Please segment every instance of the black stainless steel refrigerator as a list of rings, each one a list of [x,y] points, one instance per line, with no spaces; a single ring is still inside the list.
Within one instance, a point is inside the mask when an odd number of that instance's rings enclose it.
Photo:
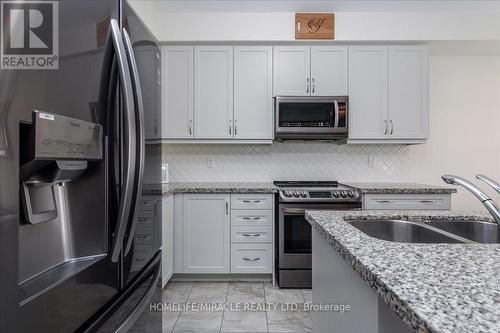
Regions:
[[[144,119],[155,116],[159,109],[159,94],[150,92],[159,86],[160,58],[156,41],[126,2],[117,0],[59,0],[57,13],[58,69],[0,69],[0,332],[126,332],[158,296],[161,261],[161,241],[156,241],[147,255],[140,253],[142,261],[138,264],[134,237],[137,205],[140,200],[145,159]],[[154,227],[155,239],[161,239],[161,224]],[[161,172],[161,166],[148,166],[149,172]],[[29,9],[36,9],[43,1],[29,4]],[[161,316],[150,316],[149,320],[161,320]],[[27,14],[23,17],[28,20],[33,18]],[[27,32],[24,37],[33,40]]]

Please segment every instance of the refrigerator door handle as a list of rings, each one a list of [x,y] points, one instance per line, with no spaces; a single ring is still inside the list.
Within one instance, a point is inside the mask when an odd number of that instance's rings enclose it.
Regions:
[[[138,69],[133,50],[131,41],[128,32],[123,28],[122,30],[123,40],[128,61],[130,67],[135,104],[136,134],[137,132],[136,144],[135,179],[133,193],[133,202],[131,206],[133,210],[130,214],[130,226],[128,230],[128,236],[124,253],[126,256],[130,251],[134,237],[136,224],[135,213],[138,209],[139,196],[141,196],[145,161],[145,154],[144,149],[145,145],[143,101]]]
[[[134,102],[132,82],[130,75],[130,70],[118,23],[115,19],[111,19],[110,25],[110,29],[105,57],[116,60],[118,67],[122,93],[123,103],[123,121],[124,125],[123,130],[123,183],[121,197],[119,201],[117,221],[114,236],[111,254],[111,258],[112,262],[118,262],[122,248],[128,222],[132,211],[133,195],[132,187],[134,184],[134,166],[130,164],[136,160],[136,129],[134,125]]]

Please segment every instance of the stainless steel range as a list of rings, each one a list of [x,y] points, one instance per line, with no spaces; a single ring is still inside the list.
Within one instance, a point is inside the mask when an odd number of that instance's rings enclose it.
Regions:
[[[311,227],[305,216],[305,210],[361,210],[361,195],[357,189],[339,183],[335,181],[314,182],[310,181],[277,181],[273,183],[280,188],[276,198],[277,226],[277,234],[276,247],[277,259],[275,268],[278,279],[278,283],[281,288],[311,288]]]

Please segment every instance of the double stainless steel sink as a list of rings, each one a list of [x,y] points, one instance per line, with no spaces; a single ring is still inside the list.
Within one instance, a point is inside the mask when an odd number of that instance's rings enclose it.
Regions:
[[[458,221],[436,220],[425,221],[401,220],[353,220],[347,222],[369,236],[387,241],[407,243],[500,243],[500,229],[496,223],[492,223],[480,221]]]

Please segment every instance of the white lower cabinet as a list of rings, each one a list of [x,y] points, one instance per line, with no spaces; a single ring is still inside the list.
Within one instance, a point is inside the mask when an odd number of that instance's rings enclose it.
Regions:
[[[231,273],[272,273],[272,244],[231,244]]]
[[[173,234],[174,242],[173,269],[174,273],[222,274],[227,273],[270,274],[273,270],[273,240],[274,236],[273,225],[273,194],[212,194],[176,194],[173,201],[174,208],[173,213],[174,219]]]
[[[174,271],[174,236],[173,232],[174,218],[174,195],[168,195],[165,200],[164,207],[165,209],[162,210],[162,222],[163,220],[162,229],[162,286],[163,288],[172,276]]]
[[[444,194],[364,194],[362,201],[364,210],[451,210],[451,194],[446,193]]]
[[[182,225],[183,231],[182,243],[183,273],[230,273],[230,235],[229,194],[190,194],[184,196],[184,216]]]

